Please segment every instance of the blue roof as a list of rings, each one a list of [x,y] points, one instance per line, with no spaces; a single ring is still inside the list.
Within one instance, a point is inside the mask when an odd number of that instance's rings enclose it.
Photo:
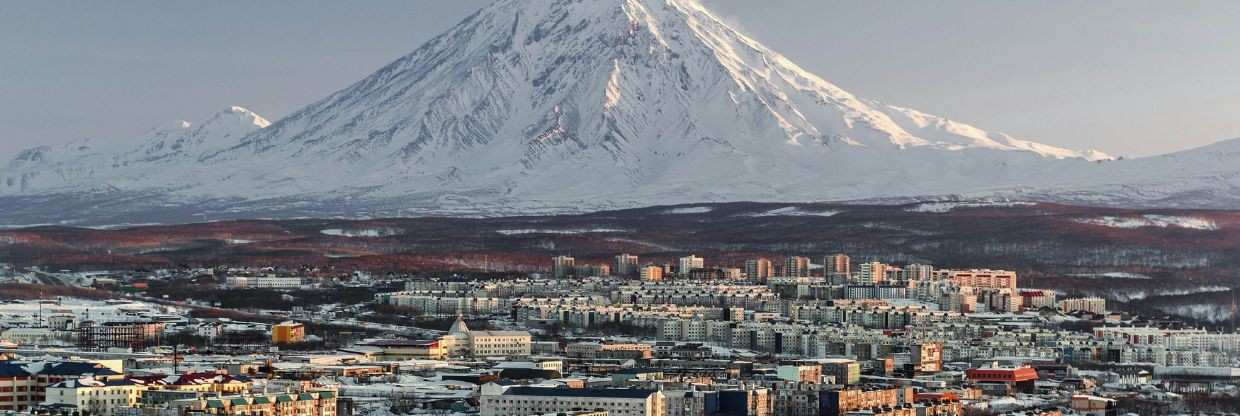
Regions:
[[[44,369],[40,374],[45,375],[56,375],[60,376],[81,375],[91,374],[92,375],[118,375],[120,374],[100,364],[84,362],[61,362]]]
[[[636,389],[580,389],[537,387],[526,387],[511,387],[506,390],[504,394],[510,396],[544,396],[567,397],[590,397],[644,399],[657,392],[656,390]]]
[[[0,362],[0,376],[7,377],[30,376],[31,374],[26,370],[24,366],[9,361]]]

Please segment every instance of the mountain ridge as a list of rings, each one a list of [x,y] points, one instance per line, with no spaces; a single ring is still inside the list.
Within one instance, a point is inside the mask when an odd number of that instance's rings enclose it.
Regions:
[[[500,0],[365,78],[273,123],[214,130],[216,138],[184,134],[150,140],[146,155],[119,167],[30,169],[10,164],[0,183],[0,207],[20,205],[23,198],[101,198],[115,211],[208,211],[255,215],[357,215],[417,213],[463,213],[578,212],[662,204],[741,201],[803,202],[955,195],[1020,199],[1090,201],[1089,189],[1098,189],[1097,204],[1164,203],[1177,197],[1174,188],[1151,198],[1132,177],[1166,188],[1185,187],[1202,206],[1230,205],[1228,181],[1201,180],[1202,175],[1228,176],[1226,160],[1178,168],[1171,163],[1115,161],[1103,152],[1071,150],[1020,139],[942,117],[858,97],[812,73],[723,22],[694,0]],[[1177,172],[1173,180],[1141,173],[1148,167]],[[37,218],[50,218],[31,209],[22,209]]]

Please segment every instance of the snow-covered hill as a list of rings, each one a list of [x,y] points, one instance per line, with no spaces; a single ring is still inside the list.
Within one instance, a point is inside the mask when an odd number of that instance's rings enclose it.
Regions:
[[[252,113],[234,108],[195,129],[188,125],[153,131],[140,147],[104,152],[85,145],[24,151],[2,174],[0,206],[35,215],[22,201],[74,198],[117,200],[119,195],[142,195],[106,205],[116,211],[208,211],[234,216],[342,215],[361,216],[420,213],[479,214],[574,211],[673,203],[750,200],[771,201],[813,201],[946,195],[1027,195],[1053,200],[1060,189],[1074,190],[1080,175],[1091,175],[1090,187],[1108,192],[1107,203],[1142,194],[1111,189],[1110,172],[1141,171],[1136,162],[1114,161],[1101,151],[1065,149],[1010,137],[945,118],[854,96],[730,27],[693,0],[500,0],[368,77],[270,125]],[[1149,180],[1166,180],[1158,175],[1138,175]]]
[[[2,174],[2,194],[28,194],[73,193],[89,190],[125,191],[128,183],[159,178],[174,183],[185,170],[199,163],[205,150],[237,145],[244,136],[270,125],[269,121],[245,108],[231,106],[212,115],[199,125],[186,121],[179,121],[152,128],[138,138],[120,140],[82,139],[58,146],[40,146],[22,151],[10,162]]]

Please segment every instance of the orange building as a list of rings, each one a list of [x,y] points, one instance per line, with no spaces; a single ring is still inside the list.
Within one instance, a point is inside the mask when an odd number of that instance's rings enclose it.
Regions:
[[[986,394],[997,395],[1009,395],[1015,392],[1030,393],[1035,392],[1035,383],[1038,378],[1036,370],[1031,367],[1020,367],[1016,368],[977,368],[967,370],[966,375],[968,380],[977,384]]]
[[[272,343],[277,345],[286,344],[292,344],[304,342],[305,337],[305,332],[304,325],[296,322],[289,321],[272,326]]]

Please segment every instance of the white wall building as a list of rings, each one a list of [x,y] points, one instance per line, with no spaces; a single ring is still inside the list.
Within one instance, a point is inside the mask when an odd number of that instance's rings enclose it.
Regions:
[[[628,389],[576,389],[545,387],[527,387],[521,386],[505,387],[493,383],[483,386],[480,400],[481,416],[524,416],[584,410],[602,409],[607,411],[609,416],[665,416],[667,412],[664,393],[654,390]]]

